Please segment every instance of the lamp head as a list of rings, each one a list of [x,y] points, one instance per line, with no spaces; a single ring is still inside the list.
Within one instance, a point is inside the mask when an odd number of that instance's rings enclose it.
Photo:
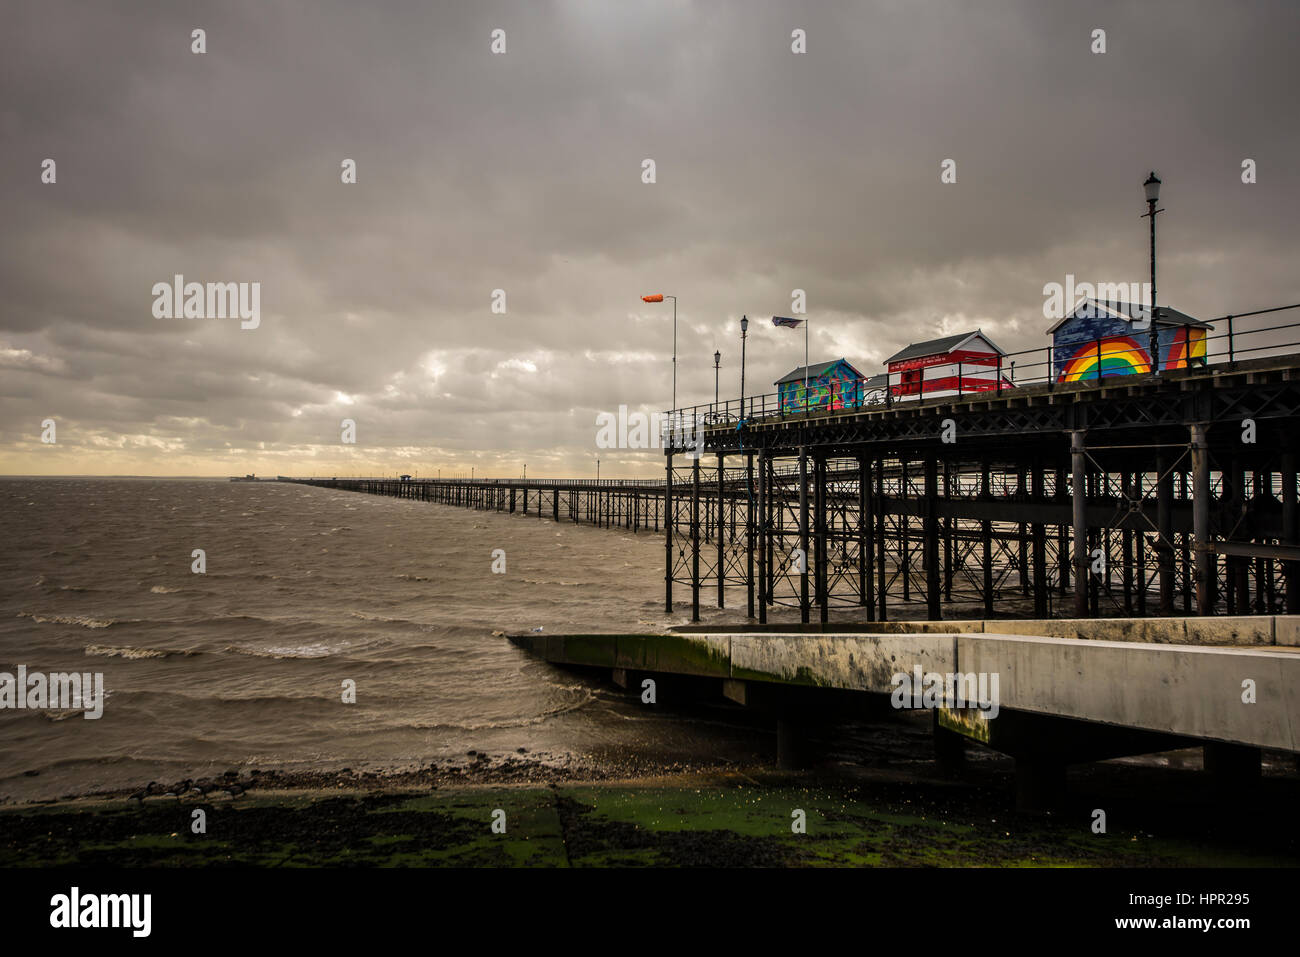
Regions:
[[[715,351],[714,357],[715,363],[715,368],[720,365],[720,351]]]
[[[743,316],[740,324],[742,333],[746,333],[748,328],[749,322],[747,316]]]
[[[1153,170],[1147,179],[1144,183],[1145,197],[1147,202],[1153,204],[1158,202],[1161,182]]]

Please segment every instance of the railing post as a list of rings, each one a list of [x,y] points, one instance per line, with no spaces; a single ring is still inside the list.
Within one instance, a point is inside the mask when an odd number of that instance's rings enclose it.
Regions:
[[[1096,343],[1097,365],[1097,377],[1099,385],[1103,376],[1102,355],[1102,340],[1097,338]]]
[[[1000,396],[1002,389],[1002,357],[999,353],[996,363],[996,394]],[[1014,360],[1012,360],[1012,367],[1014,370]]]
[[[1233,332],[1233,315],[1227,315],[1228,329],[1228,361],[1230,367],[1235,365],[1235,358]]]
[[[962,385],[963,363],[959,360],[957,364],[957,375],[958,393],[959,397],[963,395],[962,389]]]

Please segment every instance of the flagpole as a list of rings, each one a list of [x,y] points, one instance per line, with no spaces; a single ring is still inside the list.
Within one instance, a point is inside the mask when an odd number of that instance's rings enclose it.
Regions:
[[[809,320],[805,317],[804,321],[805,327],[805,411],[807,412],[809,408],[808,386],[809,374],[808,366],[809,356],[808,344],[809,338],[808,328],[809,324]]]

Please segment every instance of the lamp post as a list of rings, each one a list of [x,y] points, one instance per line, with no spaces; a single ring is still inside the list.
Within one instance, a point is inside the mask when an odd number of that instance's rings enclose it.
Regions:
[[[715,410],[719,400],[719,389],[720,357],[720,351],[715,351],[714,357],[715,367]]]
[[[744,412],[745,386],[744,380],[745,376],[745,347],[749,322],[746,316],[743,315],[740,324],[742,336],[742,357],[740,391],[740,408],[738,420],[743,423],[745,417]]]
[[[597,483],[599,483],[600,477],[600,461],[597,457],[596,462],[596,477]]]
[[[1150,260],[1151,288],[1150,307],[1151,311],[1150,322],[1150,351],[1153,370],[1157,375],[1160,371],[1160,364],[1156,278],[1156,214],[1164,210],[1157,209],[1161,182],[1153,170],[1143,185],[1149,211],[1143,216],[1150,219]]]
[[[672,355],[673,375],[673,386],[672,411],[676,411],[676,385],[677,339],[676,310],[677,297],[673,295],[659,294],[654,294],[640,297],[646,302],[662,302],[665,298],[673,300],[673,351]]]

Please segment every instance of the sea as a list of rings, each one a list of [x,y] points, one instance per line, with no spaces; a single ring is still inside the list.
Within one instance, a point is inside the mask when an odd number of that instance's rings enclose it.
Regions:
[[[725,719],[684,721],[601,682],[548,666],[506,640],[507,633],[657,631],[689,621],[689,605],[663,611],[663,536],[412,501],[286,483],[136,478],[0,478],[0,672],[103,674],[102,718],[60,708],[0,709],[0,801],[40,800],[248,770],[412,769],[439,763],[516,754],[560,765],[638,757],[669,763],[736,748],[739,759],[765,745]],[[737,620],[736,613],[706,607],[706,621]]]

